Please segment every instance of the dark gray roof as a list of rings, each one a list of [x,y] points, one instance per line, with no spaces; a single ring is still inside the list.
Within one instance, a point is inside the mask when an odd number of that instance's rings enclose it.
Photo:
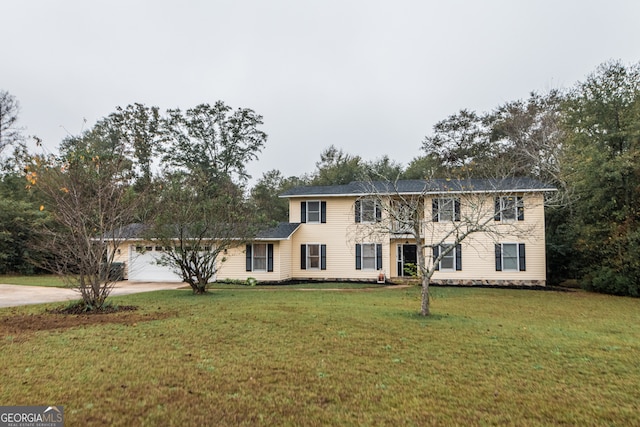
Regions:
[[[421,180],[400,180],[394,183],[378,181],[374,182],[355,181],[345,185],[323,186],[306,186],[296,187],[284,192],[279,196],[284,198],[316,196],[361,196],[374,193],[391,194],[431,194],[454,193],[487,192],[491,193],[500,192],[522,192],[545,191],[556,191],[554,187],[531,178],[504,178],[502,179],[443,179]]]
[[[136,239],[143,238],[145,232],[149,229],[148,225],[140,223],[132,223],[116,229],[114,233],[109,232],[104,236],[107,238],[114,237],[120,239]]]
[[[296,230],[300,224],[298,223],[291,223],[281,222],[274,226],[270,227],[258,232],[256,235],[256,240],[280,240],[289,238]],[[149,238],[148,234],[149,226],[141,223],[134,223],[121,227],[114,232],[115,236],[120,239],[140,239]],[[108,238],[113,235],[109,232],[104,238]]]
[[[300,225],[300,223],[291,223],[281,222],[275,226],[257,233],[256,238],[258,240],[280,240],[289,238],[297,229]]]

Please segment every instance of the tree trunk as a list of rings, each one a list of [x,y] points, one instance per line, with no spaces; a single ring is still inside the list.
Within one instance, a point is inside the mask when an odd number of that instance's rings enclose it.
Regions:
[[[429,293],[429,286],[430,278],[423,274],[422,279],[421,305],[421,316],[430,316]]]
[[[206,283],[203,284],[192,280],[188,282],[192,288],[193,293],[196,295],[202,295],[206,293],[207,293],[206,287]]]

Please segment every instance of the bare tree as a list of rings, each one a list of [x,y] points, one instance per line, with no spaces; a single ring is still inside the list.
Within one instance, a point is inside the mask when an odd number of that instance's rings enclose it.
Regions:
[[[424,317],[430,315],[429,287],[433,276],[441,262],[454,251],[459,251],[461,243],[475,235],[483,235],[496,242],[503,236],[528,238],[536,224],[524,225],[517,221],[524,212],[523,193],[542,184],[530,179],[521,180],[513,179],[491,180],[464,179],[452,180],[434,180],[384,181],[370,181],[362,184],[364,197],[360,203],[374,203],[380,213],[376,221],[368,221],[366,225],[356,225],[354,238],[361,239],[366,236],[378,240],[395,236],[409,239],[415,243],[417,250],[417,268],[422,287],[421,313]],[[536,199],[528,198],[526,207],[531,208]],[[543,185],[541,189],[550,188]]]
[[[242,189],[229,181],[218,182],[215,186],[207,185],[208,177],[199,177],[196,173],[189,174],[176,173],[165,178],[154,225],[147,231],[147,236],[163,246],[163,254],[158,263],[169,267],[191,286],[194,294],[204,294],[208,284],[214,280],[224,260],[225,250],[249,240],[255,231],[255,226],[251,220],[253,214],[248,204],[242,196]]]
[[[117,150],[96,150],[97,144],[86,135],[68,146],[68,150],[60,157],[49,155],[35,156],[27,169],[28,184],[36,189],[36,196],[41,198],[41,210],[48,211],[50,220],[39,225],[36,247],[53,255],[40,262],[40,266],[59,275],[81,294],[83,304],[79,309],[85,311],[99,310],[103,309],[117,277],[111,274],[114,262],[115,250],[125,238],[119,231],[134,218],[136,199],[127,184],[129,177],[128,158]]]

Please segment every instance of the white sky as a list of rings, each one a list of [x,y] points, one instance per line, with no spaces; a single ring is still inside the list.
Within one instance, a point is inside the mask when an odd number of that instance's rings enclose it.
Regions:
[[[254,180],[270,169],[278,169],[286,176],[312,172],[322,150],[332,144],[369,161],[385,154],[404,165],[420,154],[421,140],[430,133],[434,124],[463,108],[485,112],[505,102],[528,97],[531,91],[545,92],[550,89],[570,87],[608,60],[621,60],[627,64],[640,62],[640,1],[634,0],[448,0],[353,0],[213,0],[209,1],[127,0],[0,0],[0,89],[9,91],[21,102],[21,124],[29,135],[38,135],[52,151],[68,133],[77,134],[120,106],[138,102],[162,108],[186,108],[222,100],[233,108],[248,107],[263,115],[269,139],[259,161],[248,165]]]

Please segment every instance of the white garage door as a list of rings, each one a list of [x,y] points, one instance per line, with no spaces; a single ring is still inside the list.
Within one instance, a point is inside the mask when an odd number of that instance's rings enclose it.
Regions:
[[[182,278],[173,272],[171,267],[160,265],[158,262],[162,254],[162,248],[155,246],[141,246],[130,245],[129,251],[128,280],[132,281],[149,282],[182,282]]]

